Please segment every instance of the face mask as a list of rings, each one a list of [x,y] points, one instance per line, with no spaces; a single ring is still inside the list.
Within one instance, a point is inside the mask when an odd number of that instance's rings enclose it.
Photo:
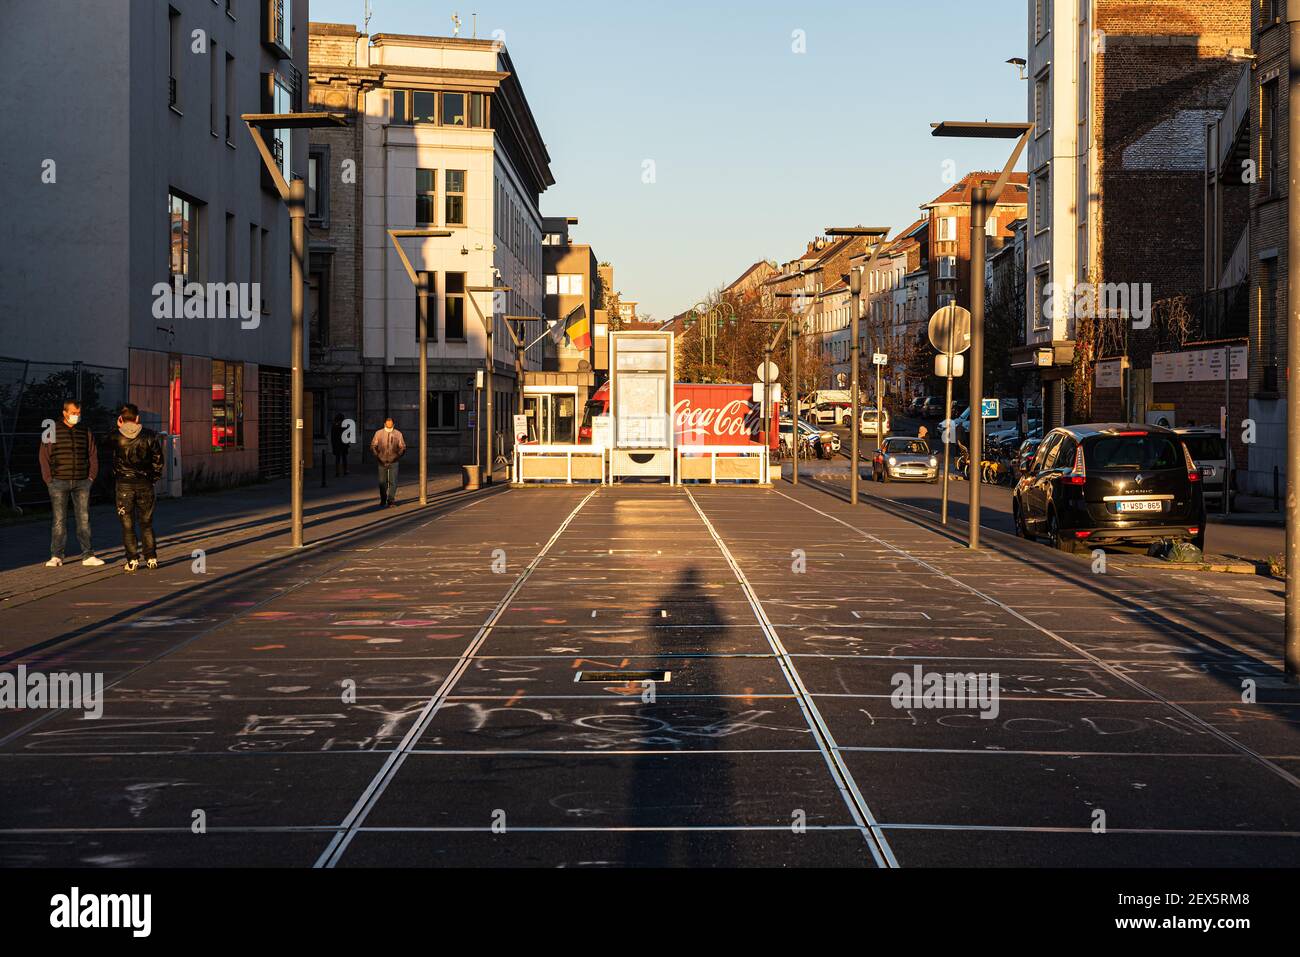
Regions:
[[[394,432],[395,431],[394,427],[385,427],[385,432],[390,434]]]
[[[78,424],[80,420],[80,415],[69,415],[67,421],[70,426],[74,426]]]

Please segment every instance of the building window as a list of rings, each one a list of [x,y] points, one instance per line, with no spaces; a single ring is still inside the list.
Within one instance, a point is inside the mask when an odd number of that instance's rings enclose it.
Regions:
[[[938,275],[939,279],[957,279],[957,256],[945,256],[939,258],[938,263],[939,270]]]
[[[445,283],[445,304],[444,331],[446,342],[466,342],[466,325],[465,321],[466,299],[466,273],[447,272]]]
[[[199,261],[199,235],[197,206],[187,199],[169,191],[168,201],[169,217],[169,275],[174,280],[178,275],[185,284],[197,280]]]
[[[176,9],[168,6],[169,26],[169,67],[168,98],[169,106],[179,111],[180,104],[179,95],[180,70],[183,57],[182,36],[180,14]]]
[[[211,393],[212,399],[212,451],[217,452],[244,449],[243,363],[213,360]]]
[[[287,182],[293,178],[291,149],[292,139],[290,129],[278,129],[273,131],[273,138],[270,145],[277,160],[281,172]],[[285,114],[294,112],[293,92],[276,72],[270,75],[272,106],[270,112],[277,114]]]
[[[1034,92],[1036,136],[1041,136],[1049,130],[1051,125],[1050,75],[1047,70],[1035,80]]]
[[[309,344],[316,349],[325,349],[329,344],[329,291],[328,274],[322,270],[313,270],[308,277],[307,316],[309,335]]]
[[[219,129],[220,123],[219,103],[220,91],[224,77],[220,73],[219,68],[222,64],[218,46],[214,41],[209,48],[209,91],[210,95],[209,110],[210,132],[213,136],[220,136],[223,130]]]
[[[227,52],[225,56],[225,103],[224,134],[227,145],[234,147],[233,134],[233,118],[236,100],[235,87],[235,58]]]
[[[466,226],[466,170],[446,170],[446,226]]]
[[[410,123],[440,125],[463,128],[490,128],[490,102],[486,94],[477,93],[428,91],[403,89],[390,91],[391,124],[405,125]]]
[[[438,93],[426,91],[414,91],[411,95],[411,122],[421,124],[436,124],[438,120],[437,111],[437,103]]]
[[[309,152],[307,175],[307,212],[314,225],[329,229],[330,211],[330,150],[328,145],[312,145]]]
[[[1278,5],[1277,0],[1259,0],[1260,16],[1260,25],[1261,29],[1273,25],[1278,16]]]
[[[416,224],[423,226],[436,225],[436,171],[431,169],[416,169]]]
[[[456,431],[459,426],[459,393],[450,391],[430,391],[427,396],[428,425],[429,431]]]
[[[1052,15],[1052,5],[1051,0],[1035,0],[1034,6],[1035,16],[1035,36],[1036,42],[1041,40],[1049,34]]]
[[[1279,80],[1275,79],[1261,85],[1260,146],[1260,191],[1262,196],[1266,198],[1279,195],[1279,149],[1277,145],[1277,136],[1279,128],[1279,99],[1280,91]]]
[[[582,274],[563,274],[553,275],[546,276],[546,294],[552,296],[558,295],[573,296],[583,296],[584,278]]]
[[[390,123],[396,125],[409,125],[411,121],[409,110],[409,99],[408,92],[404,90],[393,90],[390,95]]]
[[[467,122],[466,109],[466,93],[445,92],[441,94],[442,100],[442,124],[448,126],[466,126]]]
[[[172,355],[169,359],[168,387],[169,397],[168,433],[177,436],[182,435],[182,361],[180,356]]]
[[[1042,232],[1048,228],[1051,220],[1049,171],[1045,169],[1034,175],[1034,192],[1033,199],[1035,232]]]
[[[1278,271],[1276,258],[1261,260],[1261,273],[1258,310],[1260,332],[1259,349],[1262,371],[1261,390],[1266,393],[1275,393],[1279,392],[1278,319],[1277,301],[1278,297]]]
[[[956,241],[957,237],[957,218],[952,216],[938,218],[938,232],[937,237],[938,241],[943,242]]]
[[[1048,274],[1046,270],[1036,271],[1033,278],[1033,300],[1030,304],[1030,312],[1035,329],[1045,328],[1047,320],[1052,317],[1044,316],[1044,306],[1046,299],[1046,290],[1048,282]]]

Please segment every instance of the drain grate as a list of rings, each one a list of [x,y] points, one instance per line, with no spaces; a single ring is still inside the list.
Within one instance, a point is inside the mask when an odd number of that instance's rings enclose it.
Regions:
[[[579,671],[575,679],[575,683],[599,683],[622,684],[634,682],[644,682],[667,683],[671,682],[672,675],[670,671],[659,670],[647,671],[621,671]]]

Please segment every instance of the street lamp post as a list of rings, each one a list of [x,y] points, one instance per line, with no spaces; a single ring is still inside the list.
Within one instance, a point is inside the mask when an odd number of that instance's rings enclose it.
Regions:
[[[293,130],[346,125],[346,115],[339,113],[312,112],[277,114],[245,114],[241,115],[280,197],[287,207],[291,223],[291,426],[291,542],[294,549],[303,548],[304,386],[304,307],[303,285],[306,238],[306,182],[297,176],[289,183],[263,137],[262,130]]]
[[[476,293],[496,293],[513,291],[511,286],[466,286],[466,291],[484,329],[486,338],[485,362],[486,368],[485,387],[486,395],[485,424],[486,442],[486,456],[484,462],[487,478],[487,484],[493,484],[495,461],[493,454],[494,424],[493,416],[494,408],[493,389],[494,383],[493,320],[486,317],[477,302]]]
[[[428,400],[428,337],[429,299],[428,276],[424,271],[416,271],[399,240],[403,238],[450,238],[453,234],[449,231],[423,230],[416,229],[404,230],[387,230],[408,277],[414,284],[417,292],[418,374],[418,388],[419,410],[418,416],[419,482],[419,505],[424,508],[428,503]]]
[[[971,254],[970,297],[971,331],[969,533],[970,550],[980,549],[981,515],[981,484],[979,471],[983,456],[984,300],[985,243],[984,232],[988,221],[995,209],[1034,128],[1033,123],[944,122],[933,125],[933,135],[939,137],[1018,139],[1009,161],[990,190],[982,183],[973,187],[971,198]]]
[[[850,320],[851,404],[850,444],[851,448],[850,499],[852,505],[858,505],[860,498],[860,440],[861,422],[860,377],[861,352],[860,343],[860,308],[863,272],[872,273],[882,252],[884,238],[889,234],[886,227],[842,227],[826,229],[826,235],[832,237],[857,236],[865,237],[874,242],[871,258],[865,268],[851,270],[849,279],[852,301]],[[880,398],[877,394],[877,408],[880,409]],[[878,420],[877,429],[878,440],[880,427]]]
[[[1292,146],[1289,158],[1290,186],[1288,193],[1288,247],[1291,265],[1288,271],[1287,379],[1286,528],[1285,668],[1287,683],[1300,684],[1300,381],[1300,324],[1296,321],[1300,308],[1300,181],[1300,137],[1300,1],[1286,4],[1289,38],[1289,133]],[[1225,483],[1224,496],[1230,493]]]

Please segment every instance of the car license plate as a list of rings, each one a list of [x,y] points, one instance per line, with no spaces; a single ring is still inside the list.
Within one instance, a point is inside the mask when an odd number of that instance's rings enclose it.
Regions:
[[[1139,512],[1143,513],[1152,512],[1159,512],[1163,511],[1163,504],[1159,501],[1132,501],[1119,503],[1119,511],[1124,512]]]

